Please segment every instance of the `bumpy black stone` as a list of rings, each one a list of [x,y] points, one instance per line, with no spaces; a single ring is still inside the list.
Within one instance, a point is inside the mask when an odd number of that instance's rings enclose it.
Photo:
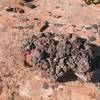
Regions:
[[[34,51],[32,55],[33,63],[34,64],[40,69],[45,72],[46,75],[49,75],[49,77],[54,79],[56,81],[60,78],[64,78],[62,77],[68,74],[72,74],[68,72],[71,70],[72,70],[75,75],[80,79],[83,81],[91,81],[93,76],[92,73],[93,69],[91,64],[93,63],[93,58],[94,60],[91,49],[91,45],[85,39],[78,37],[74,38],[72,35],[68,36],[64,35],[56,35],[49,32],[47,33],[38,33],[37,35],[33,35],[33,37],[26,40],[26,41],[23,45],[23,52],[27,52],[25,51],[31,52],[32,49]],[[67,76],[66,78],[68,78]]]

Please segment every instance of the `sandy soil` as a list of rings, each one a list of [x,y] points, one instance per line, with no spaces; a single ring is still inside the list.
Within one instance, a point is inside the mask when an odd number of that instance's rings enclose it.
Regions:
[[[96,45],[100,45],[100,21],[99,23],[100,17],[100,9],[99,5],[91,5],[89,6],[84,3],[83,0],[34,0],[33,2],[37,7],[33,9],[28,8],[30,7],[23,6],[16,4],[13,2],[7,2],[0,3],[0,87],[0,100],[99,100],[100,96],[100,90],[92,83],[82,83],[77,81],[73,82],[57,83],[51,83],[49,79],[44,79],[46,78],[41,77],[41,73],[37,72],[34,72],[34,69],[29,68],[31,69],[25,67],[23,63],[23,58],[21,54],[20,48],[22,44],[23,40],[31,36],[35,33],[38,33],[40,30],[45,21],[49,21],[49,26],[45,31],[49,32],[48,31],[60,34],[66,34],[70,33],[79,35],[90,40],[91,36],[97,38],[93,41],[90,41]],[[25,10],[25,13],[20,13],[8,12],[4,9],[9,6],[17,6]],[[94,24],[98,26],[98,29],[93,27]],[[90,29],[87,28],[90,27]]]

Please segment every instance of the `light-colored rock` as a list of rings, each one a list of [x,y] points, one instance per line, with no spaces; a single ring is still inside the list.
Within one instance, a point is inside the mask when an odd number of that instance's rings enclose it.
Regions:
[[[23,97],[30,98],[32,95],[32,89],[30,84],[29,81],[27,81],[24,86],[22,86],[19,90],[20,95]]]
[[[53,95],[54,91],[50,86],[48,89],[43,89],[42,87],[41,91],[41,95],[44,99],[45,100],[49,100],[49,97]]]

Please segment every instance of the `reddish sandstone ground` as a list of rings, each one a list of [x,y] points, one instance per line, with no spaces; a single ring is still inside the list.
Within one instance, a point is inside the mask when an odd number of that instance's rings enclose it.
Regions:
[[[23,60],[20,52],[20,48],[22,44],[23,39],[27,39],[26,38],[31,36],[35,33],[39,32],[40,29],[44,22],[44,21],[48,21],[49,23],[49,28],[45,31],[49,31],[61,34],[65,34],[70,33],[81,35],[79,36],[89,39],[90,37],[94,37],[97,39],[96,40],[92,42],[100,46],[100,34],[99,34],[94,31],[96,31],[95,29],[91,30],[85,30],[87,29],[81,27],[85,26],[86,27],[93,25],[91,24],[100,24],[99,19],[100,21],[100,7],[98,6],[90,5],[92,6],[88,6],[82,1],[84,0],[34,0],[33,3],[37,6],[35,9],[31,9],[27,7],[18,6],[25,10],[25,13],[17,13],[9,12],[5,11],[5,7],[9,6],[10,5],[15,6],[17,5],[13,3],[3,2],[5,3],[0,3],[0,75],[2,75],[2,73],[9,73],[13,72],[15,76],[14,77],[10,82],[13,81],[20,84],[20,88],[18,89],[19,95],[15,95],[15,100],[99,100],[100,96],[100,90],[96,88],[94,84],[90,83],[82,83],[77,81],[73,82],[67,82],[63,84],[58,84],[50,83],[48,79],[47,81],[44,77],[43,79],[40,74],[33,71],[31,72],[26,68],[25,68],[23,64]],[[5,90],[0,94],[0,100],[7,100],[7,94]],[[39,18],[36,21],[35,18]],[[25,83],[23,85],[21,81]],[[75,25],[75,28],[72,26]]]

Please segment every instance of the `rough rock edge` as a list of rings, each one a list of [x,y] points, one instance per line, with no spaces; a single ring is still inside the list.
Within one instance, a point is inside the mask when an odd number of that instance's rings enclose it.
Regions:
[[[31,55],[32,57],[32,65],[29,64],[25,58],[25,62],[24,60],[25,65],[30,67],[35,66],[42,71],[53,80],[55,81],[59,81],[63,82],[65,80],[71,80],[69,79],[65,79],[73,73],[76,76],[83,81],[91,81],[93,77],[93,67],[97,66],[96,65],[96,62],[92,53],[92,46],[86,39],[79,37],[74,37],[71,33],[69,36],[65,35],[56,35],[52,33],[48,32],[46,33],[37,33],[37,34],[32,36],[32,37],[25,40],[22,47],[22,51],[25,56],[27,55]],[[71,78],[74,77],[73,75]]]

